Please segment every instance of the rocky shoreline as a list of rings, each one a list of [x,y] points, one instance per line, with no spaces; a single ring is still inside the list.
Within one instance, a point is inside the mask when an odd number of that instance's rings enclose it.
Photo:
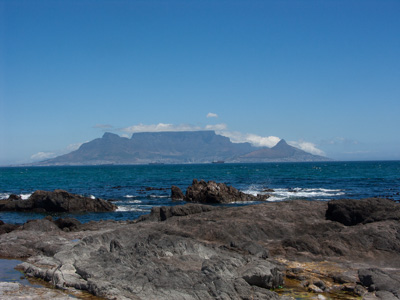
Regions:
[[[54,220],[49,217],[28,222],[21,226],[0,225],[0,257],[22,259],[26,261],[18,266],[28,276],[44,279],[59,289],[75,289],[87,291],[94,295],[108,299],[295,299],[303,292],[310,299],[400,299],[400,204],[386,199],[371,198],[362,200],[304,201],[271,202],[237,207],[220,207],[193,203],[169,207],[155,207],[150,214],[136,220],[119,222],[113,221],[92,222],[81,224],[73,219]]]

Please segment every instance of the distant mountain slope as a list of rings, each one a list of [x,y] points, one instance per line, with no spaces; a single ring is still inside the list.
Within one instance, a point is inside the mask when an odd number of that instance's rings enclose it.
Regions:
[[[288,161],[295,162],[318,161],[327,161],[331,159],[322,156],[314,155],[304,151],[292,146],[288,145],[283,138],[278,144],[271,148],[265,148],[257,150],[239,157],[238,156],[238,160],[242,162],[262,162],[281,161],[281,162]]]
[[[186,132],[152,132],[134,133],[130,139],[106,132],[102,137],[83,144],[78,150],[58,157],[37,163],[34,165],[93,165],[116,164],[137,164],[160,163],[172,164],[187,163],[209,163],[213,161],[240,162],[292,161],[317,161],[330,160],[327,158],[313,155],[288,145],[283,139],[274,148],[257,148],[248,143],[232,143],[229,138],[217,134],[213,131],[190,131]]]

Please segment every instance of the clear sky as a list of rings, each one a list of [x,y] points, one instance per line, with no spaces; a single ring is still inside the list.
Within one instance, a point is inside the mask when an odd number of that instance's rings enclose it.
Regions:
[[[71,151],[84,142],[100,137],[105,130],[129,137],[135,131],[214,129],[236,141],[250,141],[257,145],[271,146],[282,137],[292,145],[339,160],[400,159],[400,0],[346,0],[206,1],[175,0],[155,1],[116,0],[112,1],[0,0],[0,164],[16,164],[49,157]]]

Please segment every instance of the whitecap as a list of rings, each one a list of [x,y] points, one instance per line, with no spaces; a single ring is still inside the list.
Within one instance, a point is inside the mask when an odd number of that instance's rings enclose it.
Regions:
[[[134,204],[139,204],[143,202],[140,200],[131,200],[129,201],[123,201],[123,203]]]
[[[130,212],[128,211],[137,212],[149,212],[150,210],[143,209],[131,206],[118,206],[117,210],[115,211],[120,212]]]
[[[27,193],[29,194],[20,194],[20,196],[22,200],[26,200],[30,198],[29,197],[33,194],[31,193]]]
[[[138,196],[130,195],[126,195],[123,197],[128,198],[134,198]]]
[[[0,199],[8,199],[9,198],[10,194],[6,193],[0,193]]]

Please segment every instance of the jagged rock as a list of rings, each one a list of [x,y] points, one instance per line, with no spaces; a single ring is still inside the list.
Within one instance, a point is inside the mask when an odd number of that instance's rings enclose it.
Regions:
[[[378,221],[391,220],[400,220],[400,205],[391,200],[379,198],[370,198],[361,200],[349,199],[334,200],[329,202],[327,211],[326,212],[326,219],[339,222],[347,226],[352,226],[361,223],[365,224]]]
[[[217,183],[214,181],[210,181],[206,182],[203,180],[198,181],[197,179],[194,179],[191,186],[187,187],[186,193],[185,200],[189,202],[194,202],[211,204],[222,203],[228,203],[250,201],[258,201],[265,200],[269,197],[266,195],[253,196],[239,191],[235,188],[227,185],[223,183]]]
[[[174,200],[184,200],[185,196],[179,187],[173,185],[171,188],[171,199]]]
[[[54,192],[46,191],[36,191],[26,200],[0,200],[0,211],[24,211],[47,212],[91,212],[114,211],[117,207],[108,201],[98,198],[94,199],[69,193],[63,190],[55,190]]]

